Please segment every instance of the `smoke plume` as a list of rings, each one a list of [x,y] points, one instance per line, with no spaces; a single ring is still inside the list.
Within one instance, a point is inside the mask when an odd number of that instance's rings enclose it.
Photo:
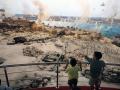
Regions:
[[[37,0],[35,0],[32,2],[34,6],[38,9],[38,21],[40,22],[48,17],[47,8],[47,6],[39,0],[40,1]]]
[[[81,20],[79,21],[83,22],[87,22],[88,21],[88,17],[92,16],[91,15],[91,12],[89,2],[88,0],[77,0],[78,4],[79,4],[82,15],[81,13]]]

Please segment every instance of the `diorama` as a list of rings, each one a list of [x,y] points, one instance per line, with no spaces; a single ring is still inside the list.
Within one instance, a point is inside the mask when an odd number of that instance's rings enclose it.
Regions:
[[[120,90],[120,4],[120,0],[0,0],[0,74],[1,86],[11,87],[14,90],[31,90],[34,88],[56,87],[58,88],[62,86],[68,86],[67,82],[68,78],[65,67],[69,57],[74,57],[77,61],[82,63],[82,71],[79,72],[78,86],[89,86],[88,82],[90,77],[90,67],[89,63],[85,60],[85,56],[92,57],[94,52],[97,51],[101,52],[103,56],[102,59],[106,64],[105,69],[102,76],[102,82],[101,87],[117,88],[115,89],[102,89],[105,90]],[[41,89],[34,89],[37,90],[43,90]],[[87,90],[86,88],[81,90]]]

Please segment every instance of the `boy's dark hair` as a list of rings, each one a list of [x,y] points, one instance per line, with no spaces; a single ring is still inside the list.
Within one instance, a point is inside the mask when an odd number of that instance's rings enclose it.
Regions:
[[[97,51],[96,52],[95,50],[94,55],[97,59],[101,59],[102,57],[102,53]]]
[[[70,64],[74,67],[77,63],[76,59],[72,57],[70,57]]]

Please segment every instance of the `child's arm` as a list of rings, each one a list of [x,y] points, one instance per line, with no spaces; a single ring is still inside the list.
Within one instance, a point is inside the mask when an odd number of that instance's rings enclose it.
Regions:
[[[104,61],[102,61],[102,73],[105,69],[105,67],[106,65]]]
[[[79,65],[81,72],[82,70],[82,65],[81,61],[78,61],[78,67]]]
[[[67,69],[69,62],[67,60],[66,65],[64,69],[65,71]]]
[[[92,62],[92,59],[90,58],[86,55],[84,57],[86,58],[84,59],[90,63]]]
[[[69,69],[69,65],[65,70],[66,73],[68,73],[70,68]]]

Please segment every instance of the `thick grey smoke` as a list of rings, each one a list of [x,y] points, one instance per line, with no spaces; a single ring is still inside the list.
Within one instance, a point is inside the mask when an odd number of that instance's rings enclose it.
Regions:
[[[47,8],[40,0],[38,1],[39,0],[35,0],[31,2],[33,3],[32,4],[38,9],[38,18],[40,21],[44,19],[48,16]]]

